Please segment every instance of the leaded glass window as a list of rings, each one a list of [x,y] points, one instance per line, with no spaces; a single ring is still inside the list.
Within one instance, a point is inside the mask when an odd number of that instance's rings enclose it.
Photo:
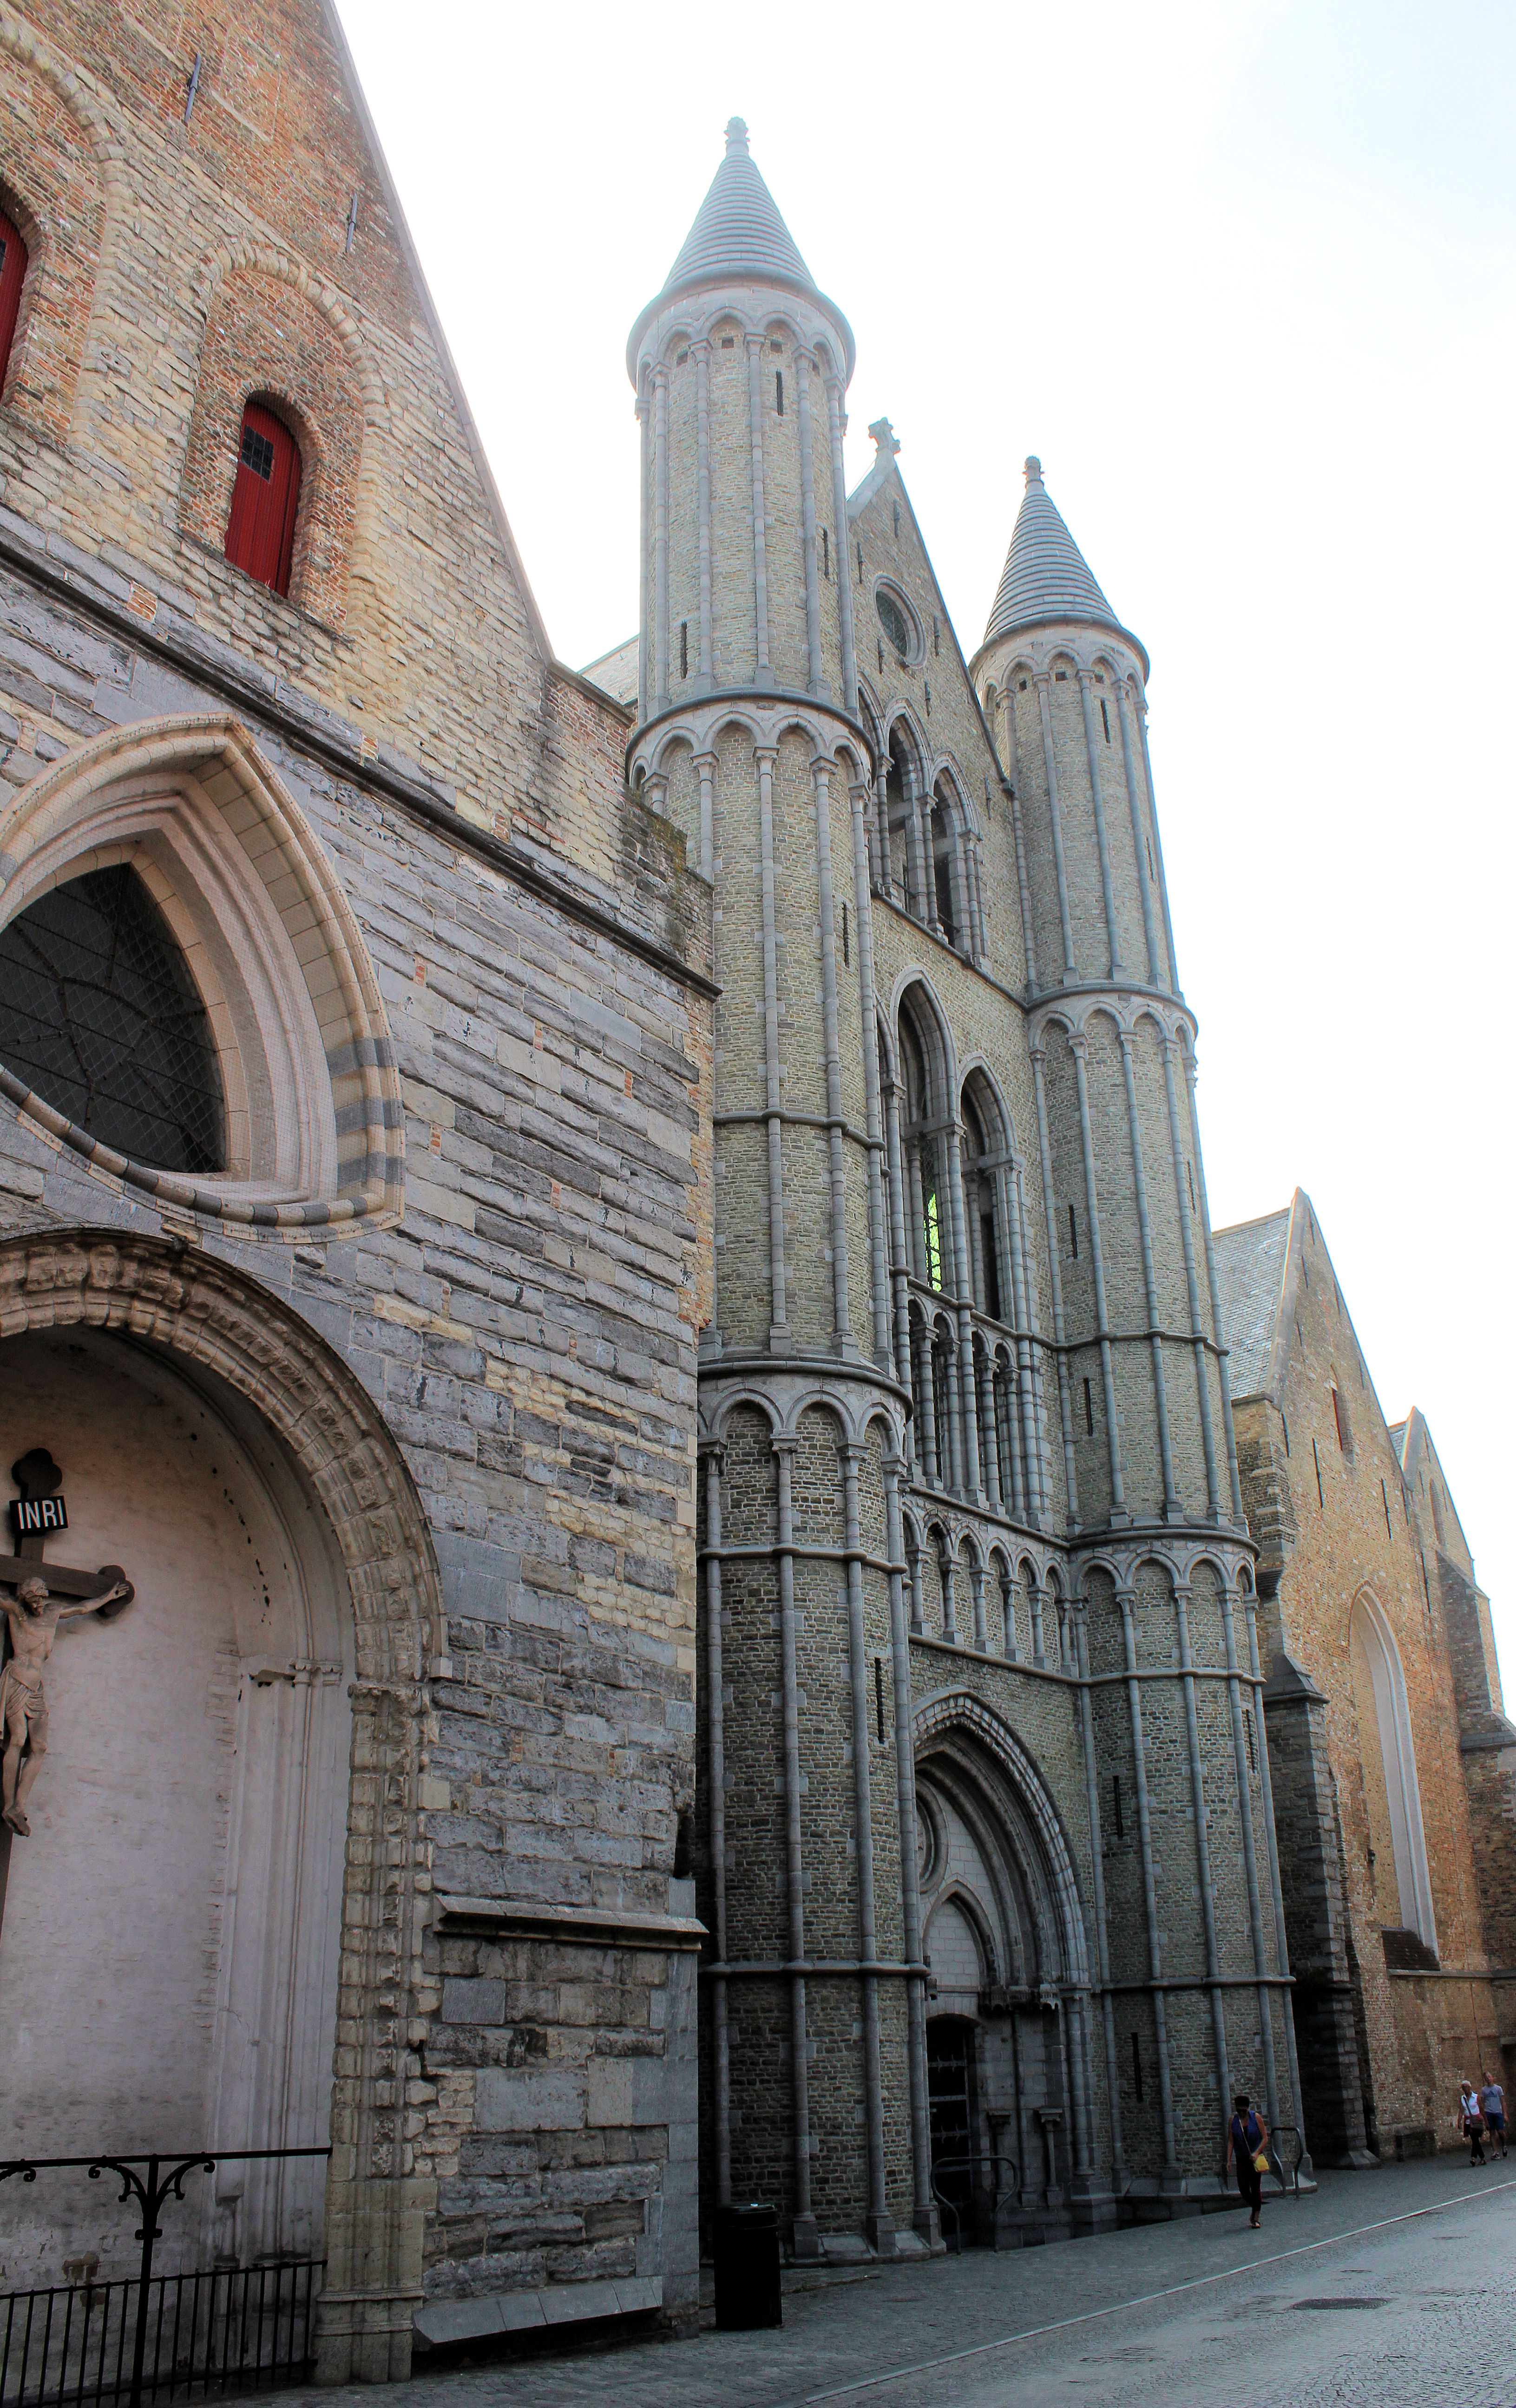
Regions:
[[[86,873],[43,895],[0,932],[0,1060],[41,1097],[91,1135],[138,1163],[180,1173],[217,1173],[225,1168],[224,1100],[218,1063],[205,1007],[167,924],[139,876],[127,865]]]
[[[876,595],[877,614],[884,630],[895,651],[902,661],[908,660],[912,650],[911,630],[904,611],[893,595],[887,589],[881,589]]]

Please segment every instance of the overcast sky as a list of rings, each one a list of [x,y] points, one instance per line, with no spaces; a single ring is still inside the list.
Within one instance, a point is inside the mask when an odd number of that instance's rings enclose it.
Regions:
[[[419,43],[412,0],[339,0],[372,109],[540,604],[559,654],[577,666],[635,631],[636,446],[624,345],[637,309],[661,284],[721,156],[724,122],[735,111],[807,265],[856,330],[848,481],[873,459],[866,425],[883,412],[966,652],[982,635],[1032,452],[1114,608],[1151,652],[1151,742],[1182,978],[1200,1022],[1201,1109],[1212,1211],[1219,1225],[1277,1210],[1298,1184],[1310,1194],[1386,1414],[1427,1413],[1516,1680],[1516,1525],[1511,1512],[1513,1068],[1504,1019],[1512,953],[1513,259],[1516,8],[1324,0],[1309,5],[889,7],[675,10],[449,4]]]

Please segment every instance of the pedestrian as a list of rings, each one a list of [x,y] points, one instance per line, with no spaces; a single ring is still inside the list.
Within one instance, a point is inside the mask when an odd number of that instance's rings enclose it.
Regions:
[[[1263,2173],[1267,2170],[1267,2128],[1258,2112],[1250,2107],[1248,2094],[1238,2094],[1229,2127],[1226,2157],[1226,2172],[1231,2171],[1234,2154],[1238,2192],[1250,2208],[1249,2229],[1260,2229]]]
[[[1483,2086],[1480,2094],[1480,2107],[1493,2145],[1497,2143],[1502,2159],[1508,2156],[1505,2104],[1503,2088],[1486,2070],[1483,2078]]]
[[[1461,2078],[1459,2107],[1456,2119],[1471,2148],[1470,2166],[1487,2164],[1483,2148],[1484,2124],[1478,2093],[1466,2079]]]

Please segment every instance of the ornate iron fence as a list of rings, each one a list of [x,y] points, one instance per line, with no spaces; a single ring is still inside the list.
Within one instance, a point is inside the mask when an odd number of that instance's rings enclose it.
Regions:
[[[311,2365],[311,2318],[324,2260],[303,2259],[156,2276],[152,2272],[161,2209],[170,2197],[182,2201],[184,2177],[225,2165],[328,2157],[329,2148],[190,2154],[0,2160],[0,2178],[35,2182],[43,2172],[83,2168],[94,2181],[109,2172],[121,2180],[120,2204],[135,2199],[141,2212],[139,2265],[137,2276],[0,2296],[0,2408],[142,2408],[140,2403],[270,2386],[297,2380]]]

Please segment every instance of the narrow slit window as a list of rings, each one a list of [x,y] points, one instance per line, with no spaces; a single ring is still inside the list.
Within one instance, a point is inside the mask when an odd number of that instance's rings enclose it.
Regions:
[[[1393,1540],[1393,1526],[1388,1499],[1387,1484],[1381,1477],[1381,1492],[1387,1533]]]
[[[1083,1379],[1083,1388],[1086,1422],[1087,1426],[1087,1435],[1094,1436],[1094,1423],[1091,1383],[1090,1377]]]
[[[876,1655],[874,1660],[876,1719],[877,1739],[880,1744],[885,1744],[887,1736],[886,1726],[885,1687],[883,1659]]]
[[[28,264],[28,251],[19,229],[0,212],[0,392],[3,392],[19,314],[21,298]]]
[[[858,581],[862,582],[863,579],[863,561],[860,542],[856,546],[857,555],[857,566]]]
[[[1112,1775],[1114,1826],[1117,1840],[1125,1840],[1120,1777],[1117,1772]]]
[[[780,417],[785,416],[784,379],[782,371],[775,371],[775,388],[776,414]]]
[[[1281,1412],[1280,1418],[1286,1455],[1288,1460],[1291,1454],[1291,1447],[1287,1417]]]
[[[894,537],[898,542],[900,533],[900,512],[898,501],[893,506],[893,522]]]
[[[1250,1771],[1257,1772],[1257,1762],[1253,1714],[1250,1709],[1243,1708],[1243,1721],[1249,1764]]]
[[[932,624],[932,640],[934,656],[940,656],[939,626],[937,619],[933,615]]]
[[[830,531],[823,527],[821,532],[822,551],[822,576],[830,580]]]
[[[1186,1168],[1191,1213],[1197,1210],[1192,1167],[1187,1159]]]
[[[931,716],[931,701],[930,680],[924,680],[925,707],[927,714]]]
[[[882,678],[884,669],[883,657],[882,638],[876,637],[876,645],[879,674]]]
[[[224,542],[224,555],[231,565],[282,595],[288,595],[301,472],[300,455],[291,432],[270,409],[251,400],[244,409],[239,439],[239,452]]]
[[[1313,1460],[1319,1497],[1319,1505],[1324,1511],[1324,1491],[1322,1485],[1318,1445],[1313,1438],[1312,1442]]]
[[[1110,744],[1111,737],[1107,705],[1105,700],[1103,696],[1100,706],[1105,743]]]
[[[1154,882],[1155,877],[1150,840],[1145,838],[1149,882]]]
[[[1078,1258],[1078,1249],[1076,1208],[1071,1202],[1067,1207],[1068,1212],[1071,1254],[1074,1260]]]
[[[850,966],[849,924],[848,905],[845,902],[842,908],[842,930],[845,965]]]
[[[1331,1391],[1335,1423],[1339,1451],[1347,1455],[1352,1452],[1351,1433],[1346,1405],[1337,1387],[1334,1383]]]
[[[682,678],[688,675],[688,622],[685,619],[680,625],[680,673]]]
[[[1138,2033],[1133,2029],[1131,2038],[1134,2093],[1137,2103],[1143,2103],[1144,2097],[1142,2065]]]

